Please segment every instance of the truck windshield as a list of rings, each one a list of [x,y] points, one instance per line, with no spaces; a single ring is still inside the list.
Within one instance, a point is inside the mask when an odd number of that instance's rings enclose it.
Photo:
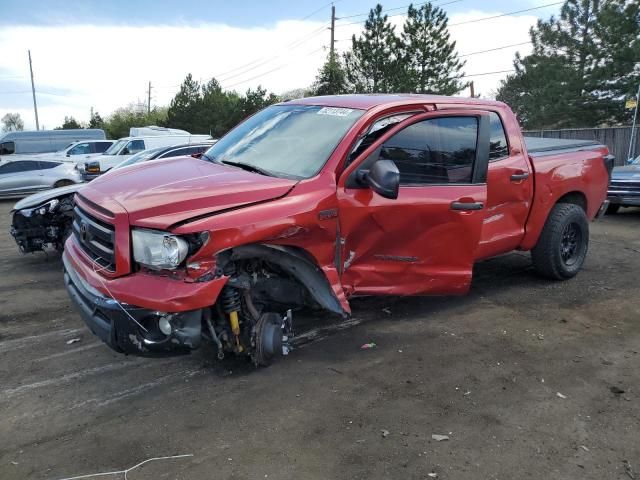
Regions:
[[[104,155],[117,155],[118,153],[127,142],[128,141],[124,139],[120,139],[109,147],[103,154]]]
[[[232,165],[268,175],[292,178],[308,178],[318,173],[342,138],[364,112],[354,109],[290,104],[271,106],[252,116],[222,138],[202,156],[208,160]]]

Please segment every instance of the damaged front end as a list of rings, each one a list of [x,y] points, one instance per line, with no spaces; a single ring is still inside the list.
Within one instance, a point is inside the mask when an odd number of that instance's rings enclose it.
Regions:
[[[70,235],[74,205],[73,194],[59,198],[53,198],[36,206],[14,210],[10,232],[22,253],[28,253],[53,249],[60,251],[63,250],[65,240]]]

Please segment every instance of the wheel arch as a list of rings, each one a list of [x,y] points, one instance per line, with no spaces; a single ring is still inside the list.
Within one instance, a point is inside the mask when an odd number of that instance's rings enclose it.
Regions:
[[[246,260],[255,258],[266,260],[277,265],[307,288],[312,297],[325,309],[342,316],[347,316],[350,312],[345,309],[334,291],[327,277],[310,254],[301,248],[297,247],[268,244],[250,244],[234,247],[226,251],[229,260]]]
[[[567,193],[562,196],[557,200],[556,204],[561,203],[565,203],[577,205],[583,209],[586,214],[588,211],[588,201],[586,196],[583,192],[579,191],[572,191]],[[553,207],[555,203],[547,213],[547,218]]]
[[[570,190],[559,195],[558,199],[547,203],[543,201],[536,201],[532,204],[530,216],[527,220],[525,230],[525,235],[520,247],[521,250],[531,250],[537,243],[544,227],[554,207],[559,204],[573,204],[579,206],[588,216],[589,208],[587,197],[583,191],[577,190]]]

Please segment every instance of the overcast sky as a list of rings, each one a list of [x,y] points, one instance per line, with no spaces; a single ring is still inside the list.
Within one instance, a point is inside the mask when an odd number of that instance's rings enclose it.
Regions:
[[[278,94],[310,85],[328,52],[330,7],[325,0],[259,0],[215,1],[110,0],[95,1],[56,0],[46,1],[23,0],[3,4],[0,20],[0,117],[9,112],[20,112],[27,128],[35,128],[27,52],[31,49],[41,127],[53,128],[61,124],[65,115],[71,115],[80,121],[88,122],[91,106],[104,117],[120,106],[145,101],[148,82],[152,81],[152,105],[167,105],[188,72],[204,82],[215,75],[224,88],[241,91],[260,85]],[[525,44],[484,53],[475,52],[528,42],[528,30],[537,20],[558,13],[559,5],[481,21],[469,21],[550,4],[554,0],[434,0],[449,14],[451,35],[457,42],[457,50],[467,61],[464,71],[468,75],[510,70],[515,52],[528,53],[531,46]],[[343,52],[350,44],[349,37],[361,30],[365,15],[374,3],[362,0],[340,0],[335,2],[338,19],[336,29],[337,49]],[[483,97],[490,97],[505,73],[469,76]],[[382,3],[400,30],[408,0],[390,0]]]

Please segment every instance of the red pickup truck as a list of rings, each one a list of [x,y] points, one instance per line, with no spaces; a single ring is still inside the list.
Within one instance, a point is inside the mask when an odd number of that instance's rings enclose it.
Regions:
[[[308,98],[271,106],[244,121],[199,158],[184,157],[128,167],[92,182],[77,194],[72,236],[67,241],[63,257],[67,290],[91,330],[117,352],[151,354],[197,349],[203,338],[217,344],[219,358],[226,353],[249,355],[256,364],[268,364],[275,356],[288,353],[292,309],[321,308],[346,317],[351,313],[348,298],[358,295],[462,295],[469,290],[474,262],[514,250],[530,250],[536,271],[552,279],[568,279],[577,274],[587,255],[589,223],[604,207],[613,160],[604,146],[589,142],[525,141],[513,112],[503,103],[483,100],[419,95],[355,95]]]

